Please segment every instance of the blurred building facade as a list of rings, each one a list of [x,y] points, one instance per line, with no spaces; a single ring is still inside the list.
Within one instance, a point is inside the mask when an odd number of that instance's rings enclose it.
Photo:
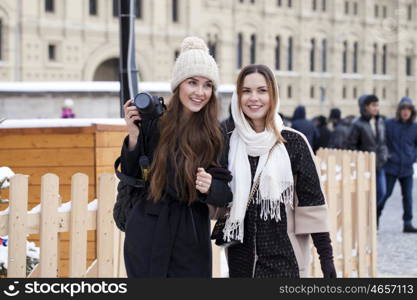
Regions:
[[[250,63],[264,63],[274,69],[279,82],[283,113],[289,114],[297,104],[306,104],[308,115],[326,113],[329,108],[336,106],[342,108],[344,112],[358,114],[356,98],[362,93],[374,93],[379,96],[383,113],[391,114],[401,96],[409,96],[417,101],[417,0],[136,0],[136,56],[140,81],[169,81],[174,61],[180,50],[180,43],[185,36],[196,35],[204,38],[220,67],[222,83],[234,83],[240,68]],[[117,0],[0,0],[0,81],[118,81],[119,32]]]

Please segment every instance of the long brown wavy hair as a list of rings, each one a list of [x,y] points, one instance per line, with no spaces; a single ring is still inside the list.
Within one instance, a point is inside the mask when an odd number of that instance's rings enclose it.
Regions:
[[[274,113],[276,108],[279,104],[279,92],[278,87],[276,83],[274,75],[269,67],[261,64],[253,64],[245,67],[241,70],[238,76],[236,87],[238,98],[239,108],[242,109],[240,100],[242,95],[242,90],[245,78],[250,74],[257,73],[261,74],[265,78],[267,85],[268,92],[270,101],[270,108],[267,113],[265,119],[265,127],[268,129],[273,131],[277,138],[277,143],[285,142],[285,140],[282,136],[280,132],[276,127],[274,123]],[[246,118],[254,129],[254,125],[252,120],[245,115]]]
[[[161,197],[168,180],[172,180],[179,199],[190,204],[197,199],[197,191],[195,185],[197,168],[201,167],[206,169],[210,166],[219,166],[219,155],[223,149],[223,137],[221,133],[218,121],[218,100],[214,90],[208,103],[198,112],[192,113],[190,117],[185,117],[184,112],[184,108],[179,97],[179,86],[174,92],[167,106],[167,110],[161,118],[160,123],[160,138],[156,148],[150,172],[151,177],[150,181],[149,198],[155,203],[159,201]],[[175,178],[167,178],[167,167],[175,169]]]

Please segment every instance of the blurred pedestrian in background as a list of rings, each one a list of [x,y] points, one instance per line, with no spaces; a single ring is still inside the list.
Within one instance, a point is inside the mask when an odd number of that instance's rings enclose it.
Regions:
[[[386,175],[386,183],[387,189],[386,194],[377,204],[377,212],[378,224],[383,209],[387,200],[391,195],[397,179],[400,182],[403,206],[403,220],[404,224],[403,231],[410,233],[417,233],[417,229],[412,224],[412,200],[413,178],[413,165],[417,158],[417,124],[414,122],[416,117],[416,111],[411,99],[404,96],[400,101],[397,108],[396,117],[389,119],[385,122],[386,128],[386,140],[389,153],[389,158],[384,168]]]
[[[360,97],[358,102],[361,116],[354,120],[348,135],[347,148],[353,150],[374,152],[376,155],[376,176],[377,204],[383,198],[386,192],[386,182],[385,173],[383,168],[388,158],[388,151],[385,140],[385,127],[384,122],[379,115],[379,100],[376,95],[368,94]]]
[[[292,128],[298,131],[299,131],[305,135],[310,145],[313,149],[313,151],[317,150],[316,146],[318,141],[319,134],[317,129],[314,125],[312,121],[306,119],[306,112],[305,107],[300,105],[300,106],[296,107],[293,114],[292,121]]]
[[[61,118],[75,118],[75,115],[72,109],[74,105],[74,101],[72,99],[68,98],[69,99],[65,99],[64,104],[63,108],[62,106]]]
[[[317,129],[318,133],[318,137],[316,141],[315,147],[316,149],[314,150],[318,150],[320,148],[328,148],[330,137],[331,132],[330,131],[327,127],[327,121],[325,116],[321,115],[319,116],[318,116],[313,119],[313,123]]]
[[[331,126],[330,140],[329,138],[328,148],[339,149],[346,149],[347,139],[349,131],[349,124],[341,119],[341,110],[337,108],[330,109],[329,122]]]

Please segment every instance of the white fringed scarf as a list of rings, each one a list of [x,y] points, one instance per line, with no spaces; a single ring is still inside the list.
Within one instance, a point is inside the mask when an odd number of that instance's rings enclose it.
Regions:
[[[288,204],[293,208],[293,198],[294,186],[292,173],[290,159],[285,146],[283,143],[276,144],[276,135],[271,131],[266,129],[262,132],[258,133],[254,131],[239,107],[237,94],[235,90],[231,102],[232,115],[234,120],[235,128],[230,139],[230,147],[228,159],[228,167],[234,177],[229,184],[233,193],[233,200],[229,216],[226,221],[223,232],[225,240],[229,242],[236,240],[243,242],[244,230],[244,220],[251,190],[251,170],[248,155],[256,157],[259,156],[259,160],[254,179],[254,186],[259,176],[260,177],[258,190],[252,199],[256,204],[261,205],[261,212],[260,216],[264,221],[269,218],[274,219],[278,222],[281,218],[280,211],[280,203]],[[278,105],[277,105],[274,122],[277,129],[281,132],[284,126],[281,118],[278,113]]]

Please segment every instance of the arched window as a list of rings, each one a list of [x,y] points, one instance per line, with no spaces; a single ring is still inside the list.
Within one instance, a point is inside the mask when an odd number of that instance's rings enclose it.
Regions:
[[[287,61],[288,71],[292,71],[293,67],[293,38],[291,37],[289,37],[288,42],[288,59]]]
[[[322,53],[321,58],[322,64],[321,69],[322,72],[326,72],[327,70],[327,41],[328,40],[324,39],[322,41]]]
[[[292,98],[292,87],[290,84],[287,88],[287,98],[290,99]]]
[[[256,58],[256,35],[254,34],[252,34],[250,38],[251,42],[250,49],[250,64],[255,64]]]
[[[413,5],[409,4],[407,10],[408,19],[409,21],[412,20],[412,6]]]
[[[97,15],[97,0],[89,0],[89,14],[92,15]]]
[[[342,93],[342,98],[345,99],[347,98],[347,90],[345,86],[343,86]]]
[[[176,23],[179,21],[179,17],[178,2],[180,0],[172,0],[172,20],[175,24]]]
[[[355,86],[353,89],[353,98],[356,99],[357,97],[357,89]]]
[[[136,0],[135,3],[135,14],[136,18],[141,19],[142,19],[142,13],[143,9],[142,4],[142,0]]]
[[[353,56],[353,73],[358,73],[358,42],[356,42],[354,43]]]
[[[311,86],[310,89],[310,98],[313,99],[315,98],[315,90],[314,86]]]
[[[275,68],[276,70],[280,70],[281,65],[280,64],[281,51],[281,47],[280,36],[277,36],[276,39],[275,56]]]
[[[412,69],[412,57],[413,56],[410,55],[406,56],[406,75],[409,76],[413,76]]]
[[[242,62],[243,56],[243,37],[242,33],[240,33],[238,34],[238,38],[237,45],[238,43],[237,52],[237,68],[240,69],[242,67],[243,61]]]
[[[2,19],[0,19],[0,62],[3,58],[3,26]]]
[[[54,0],[45,0],[45,11],[48,12],[54,12]]]
[[[117,17],[119,15],[118,11],[119,12],[118,0],[113,0],[112,3],[113,4],[112,7],[112,11],[113,17]]]
[[[343,45],[342,64],[342,71],[343,73],[347,73],[347,59],[348,45],[347,41],[344,41]]]
[[[377,60],[378,46],[375,42],[373,46],[373,74],[377,74]]]
[[[310,72],[314,72],[315,68],[315,39],[313,39],[315,38],[311,39],[310,57]]]
[[[382,52],[383,52],[382,55],[382,74],[387,74],[387,45],[383,45]]]

